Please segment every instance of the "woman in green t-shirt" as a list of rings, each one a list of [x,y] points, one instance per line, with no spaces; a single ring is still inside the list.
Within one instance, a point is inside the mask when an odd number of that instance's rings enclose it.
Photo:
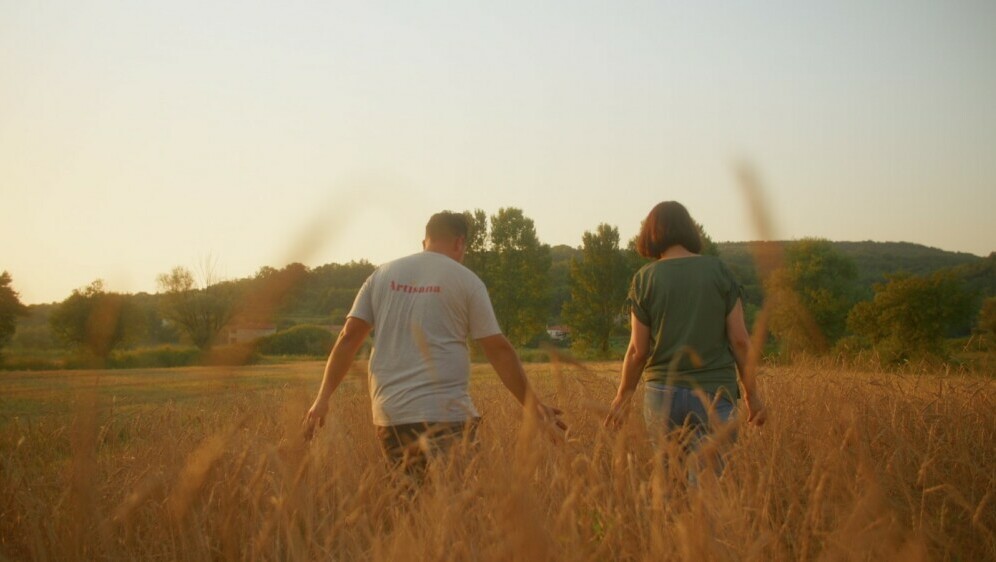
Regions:
[[[755,374],[748,360],[751,345],[744,318],[741,287],[724,263],[714,257],[700,255],[702,244],[698,226],[681,203],[668,201],[654,207],[643,222],[637,242],[639,254],[656,260],[640,269],[634,276],[629,294],[631,338],[623,363],[620,385],[605,422],[606,426],[619,427],[642,374],[646,379],[644,413],[650,432],[657,433],[688,425],[692,433],[692,449],[709,433],[709,417],[725,422],[732,416],[735,399],[743,398],[747,411],[747,422],[760,426],[765,422],[766,413],[755,383]],[[704,391],[709,403],[699,400]]]

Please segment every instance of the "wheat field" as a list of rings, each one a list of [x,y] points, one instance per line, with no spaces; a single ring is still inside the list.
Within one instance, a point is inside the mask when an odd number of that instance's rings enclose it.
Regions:
[[[486,365],[474,366],[471,391],[484,420],[478,448],[456,452],[432,464],[428,483],[414,491],[384,464],[371,422],[362,364],[334,396],[328,424],[309,446],[300,437],[300,421],[317,388],[322,366],[318,362],[233,368],[4,374],[0,389],[0,560],[991,560],[996,558],[996,386],[994,379],[925,372],[901,374],[851,371],[829,365],[764,368],[761,381],[771,415],[763,429],[740,427],[736,442],[723,444],[727,466],[720,478],[704,477],[690,486],[679,446],[671,441],[652,449],[637,406],[622,431],[604,431],[599,424],[615,389],[619,363],[528,365],[529,375],[542,396],[565,410],[571,432],[559,443],[537,430]]]

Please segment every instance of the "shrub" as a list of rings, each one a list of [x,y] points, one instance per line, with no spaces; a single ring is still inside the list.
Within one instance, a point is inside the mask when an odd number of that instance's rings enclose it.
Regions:
[[[333,345],[333,335],[330,330],[324,327],[315,325],[299,325],[258,340],[256,349],[261,353],[267,355],[290,355],[327,356]]]
[[[36,355],[24,355],[19,354],[0,356],[0,369],[7,371],[38,371],[57,370],[65,368],[64,363],[61,359]]]
[[[166,368],[192,365],[196,363],[200,353],[196,348],[184,348],[169,346],[118,352],[112,354],[108,362],[108,368],[155,368],[159,367]]]

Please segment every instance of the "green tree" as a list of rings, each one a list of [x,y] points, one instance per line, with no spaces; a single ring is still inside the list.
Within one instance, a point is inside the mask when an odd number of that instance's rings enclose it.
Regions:
[[[20,300],[19,295],[11,286],[12,278],[7,271],[3,271],[0,275],[0,352],[10,340],[16,330],[18,317],[27,315],[27,308]]]
[[[572,261],[581,254],[581,250],[565,245],[558,245],[550,247],[551,265],[549,271],[547,284],[548,288],[548,321],[552,324],[563,324],[563,307],[570,299],[570,269]]]
[[[874,285],[874,299],[861,302],[854,306],[848,317],[848,326],[854,333],[870,342],[885,362],[896,362],[924,356],[946,356],[943,343],[948,330],[971,312],[971,298],[954,275],[949,272],[940,272],[926,277],[916,277],[905,274],[889,276],[887,282]]]
[[[980,333],[991,336],[996,335],[996,297],[990,297],[984,300],[978,319],[977,328]]]
[[[334,323],[343,323],[357,293],[362,284],[373,271],[375,266],[366,261],[344,264],[327,264],[316,268],[311,271],[302,288],[305,294],[296,308],[299,314],[315,317],[316,320],[323,317]]]
[[[53,311],[58,307],[58,303],[29,305],[25,316],[18,320],[15,332],[9,343],[9,347],[25,350],[56,350],[60,345],[51,328],[50,317]]]
[[[472,216],[470,238],[464,264],[480,276],[488,287],[497,318],[503,332],[514,345],[524,345],[543,333],[546,325],[548,292],[546,284],[551,263],[549,246],[541,244],[537,238],[534,223],[517,208],[500,208],[498,213],[490,217],[490,231],[485,230],[484,211],[476,210]]]
[[[178,343],[181,335],[177,327],[163,317],[160,296],[142,292],[128,297],[130,302],[134,305],[137,315],[142,318],[143,328],[143,339],[136,343],[140,345],[155,346]]]
[[[209,350],[220,331],[232,318],[236,311],[237,297],[231,284],[218,283],[198,289],[192,273],[187,268],[175,267],[169,272],[158,276],[157,280],[162,296],[163,315],[178,326],[190,339],[193,344],[202,350]]]
[[[483,280],[490,254],[490,242],[488,228],[488,219],[484,210],[478,209],[472,212],[467,211],[463,213],[467,220],[469,229],[466,245],[466,252],[463,264],[479,275]]]
[[[266,266],[262,267],[243,289],[241,306],[239,308],[237,321],[253,324],[270,323],[279,314],[285,314],[291,309],[299,307],[299,301],[303,299],[302,289],[310,273],[306,266],[295,261],[279,270]]]
[[[719,248],[707,233],[702,225],[696,222],[696,227],[698,228],[702,244],[701,255],[707,255],[717,257],[720,255]]]
[[[624,254],[626,258],[627,266],[631,277],[641,268],[650,262],[651,260],[640,255],[637,249],[637,242],[638,236],[635,236],[628,241]]]
[[[617,228],[601,223],[594,232],[586,231],[582,239],[582,255],[580,259],[573,259],[570,266],[570,300],[564,304],[564,318],[571,327],[573,343],[583,350],[596,350],[603,357],[608,356],[610,336],[617,326],[624,307],[630,274],[626,257],[619,248],[619,234]]]
[[[773,299],[770,328],[783,350],[791,354],[800,352],[821,353],[844,335],[847,324],[847,315],[857,299],[857,271],[853,262],[835,250],[828,240],[808,238],[790,244],[785,248],[783,265],[773,272],[765,284],[767,298]]]
[[[53,333],[64,342],[88,353],[93,357],[102,361],[106,360],[111,351],[129,339],[137,338],[142,328],[142,320],[135,308],[125,295],[105,291],[102,280],[96,280],[87,286],[76,290],[55,309],[50,318]]]

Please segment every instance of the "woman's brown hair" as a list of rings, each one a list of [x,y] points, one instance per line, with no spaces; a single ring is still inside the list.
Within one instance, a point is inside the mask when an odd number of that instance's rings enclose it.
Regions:
[[[642,223],[636,246],[640,255],[647,258],[658,258],[670,247],[674,245],[680,245],[692,253],[699,254],[702,250],[702,243],[698,226],[683,205],[675,201],[665,201],[655,206],[650,212]]]

